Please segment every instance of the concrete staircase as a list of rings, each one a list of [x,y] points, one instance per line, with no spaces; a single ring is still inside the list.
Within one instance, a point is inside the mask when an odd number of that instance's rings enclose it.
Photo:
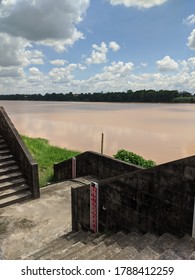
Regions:
[[[186,234],[183,238],[178,238],[170,234],[166,233],[160,236],[149,233],[144,234],[144,235],[133,232],[126,234],[121,231],[113,234],[93,234],[90,232],[78,231],[80,232],[71,232],[53,241],[41,250],[26,258],[26,259],[57,260],[135,260],[171,260],[184,259],[195,260],[195,240]]]
[[[29,187],[26,183],[21,172],[19,167],[13,157],[10,150],[2,136],[0,134],[0,208],[19,202],[20,202],[28,198],[32,197]]]

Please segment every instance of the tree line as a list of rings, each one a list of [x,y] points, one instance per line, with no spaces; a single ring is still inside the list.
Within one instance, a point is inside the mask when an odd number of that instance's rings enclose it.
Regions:
[[[192,93],[184,91],[180,92],[176,90],[158,90],[160,91],[152,90],[141,90],[135,91],[129,90],[125,92],[113,92],[101,93],[103,92],[87,93],[73,94],[72,92],[66,93],[57,93],[35,94],[12,94],[0,95],[0,100],[15,100],[38,101],[75,101],[80,102],[78,101],[85,102],[149,102],[160,103],[158,102],[165,103],[195,103],[195,94],[193,95]]]

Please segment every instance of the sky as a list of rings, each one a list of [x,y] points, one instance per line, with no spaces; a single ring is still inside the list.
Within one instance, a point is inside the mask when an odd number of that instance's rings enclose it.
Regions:
[[[0,94],[26,94],[54,92],[59,93],[66,93],[70,92],[77,93],[120,91],[147,89],[153,89],[158,90],[162,89],[195,92],[195,4],[193,0],[56,0],[0,0]]]

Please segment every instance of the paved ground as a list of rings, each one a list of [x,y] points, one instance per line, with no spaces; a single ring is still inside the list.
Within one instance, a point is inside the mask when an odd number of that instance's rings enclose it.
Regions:
[[[88,179],[81,178],[76,181],[69,181],[49,186],[45,188],[41,189],[41,199],[27,201],[22,203],[13,205],[0,209],[0,259],[20,259],[21,256],[25,257],[42,247],[49,242],[66,233],[71,231],[71,200],[70,196],[71,192],[71,187],[80,185],[89,182]]]

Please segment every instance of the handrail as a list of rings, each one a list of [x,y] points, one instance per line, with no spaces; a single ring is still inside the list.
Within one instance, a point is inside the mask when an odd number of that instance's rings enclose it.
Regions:
[[[11,121],[9,117],[3,107],[0,107],[0,132],[4,138],[20,168],[26,181],[30,188],[30,190],[33,196],[33,198],[39,198],[40,196],[39,186],[38,171],[38,165],[34,160],[31,155],[26,146],[22,140],[19,134],[14,125]]]

